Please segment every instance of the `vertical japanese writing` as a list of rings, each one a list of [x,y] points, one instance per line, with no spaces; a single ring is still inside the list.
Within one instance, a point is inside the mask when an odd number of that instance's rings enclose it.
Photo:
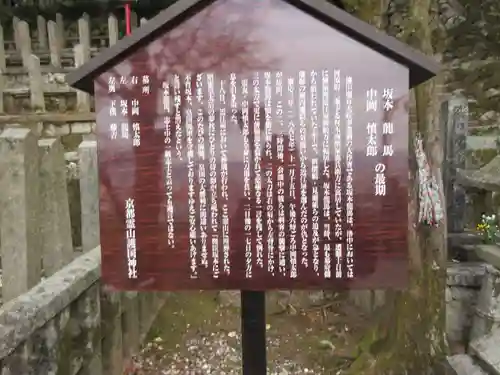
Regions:
[[[375,195],[378,196],[385,196],[386,194],[386,175],[385,177],[386,165],[383,163],[377,163],[374,168],[375,172],[375,179],[374,183],[375,187]]]
[[[126,243],[127,255],[128,277],[130,279],[138,279],[137,264],[136,234],[135,215],[135,202],[133,198],[128,198],[125,202],[125,209],[126,231]]]
[[[278,221],[278,265],[280,274],[285,276],[286,270],[286,257],[285,216],[285,205],[284,201],[285,193],[284,158],[284,129],[283,106],[283,72],[277,72],[275,76],[276,113],[276,117],[277,121],[280,126],[280,132],[277,138],[277,157],[279,161],[277,169],[277,181]]]
[[[197,159],[199,160],[198,165],[198,177],[199,193],[198,197],[199,201],[199,224],[201,247],[201,263],[204,267],[208,267],[207,233],[207,205],[206,182],[206,178],[205,161],[206,157],[205,144],[205,139],[204,112],[203,107],[204,101],[203,74],[197,74],[196,79],[196,97],[198,105],[197,116]]]
[[[394,153],[393,146],[391,142],[391,136],[393,133],[393,125],[390,120],[391,116],[388,114],[394,109],[393,88],[384,88],[382,96],[384,116],[385,120],[382,125],[382,139],[383,141],[382,156],[387,157],[391,157]],[[374,183],[375,187],[375,196],[386,196],[386,163],[377,163],[375,166],[375,179]]]
[[[120,99],[120,106],[121,116],[125,117],[128,116],[129,113],[128,108],[128,101],[126,99],[122,99],[121,101]]]
[[[140,123],[138,122],[133,122],[132,124],[133,136],[132,143],[134,147],[139,147],[141,144],[140,125]]]
[[[341,77],[340,70],[334,70],[334,84],[335,106],[334,129],[334,177],[335,175],[334,183],[335,217],[334,224],[335,246],[335,256],[336,260],[335,271],[335,278],[339,279],[343,277],[343,224],[342,207],[343,201],[342,182],[342,145],[341,122]]]
[[[116,122],[117,113],[116,100],[111,100],[109,112],[110,117],[112,117],[112,121],[110,125],[110,139],[115,140],[113,139],[117,139],[118,135],[118,126]]]
[[[297,258],[297,207],[295,199],[296,199],[296,164],[297,160],[295,160],[295,133],[296,129],[295,122],[295,95],[296,91],[295,84],[295,79],[292,77],[288,77],[288,125],[289,147],[288,174],[289,190],[288,195],[291,199],[289,210],[289,220],[288,224],[289,234],[289,250],[290,272],[290,277],[294,279],[298,277]]]
[[[116,93],[116,77],[112,76],[111,75],[108,79],[108,93]]]
[[[274,203],[273,198],[274,194],[273,187],[273,168],[272,163],[269,163],[265,173],[266,177],[266,213],[267,235],[266,243],[267,247],[267,256],[268,260],[267,267],[268,272],[274,275],[275,271],[274,258]],[[271,162],[273,153],[272,150],[272,84],[271,72],[264,72],[264,101],[266,118],[265,119],[265,134],[266,140],[265,145],[265,157]]]
[[[246,200],[244,207],[244,221],[245,243],[245,278],[252,278],[252,229],[251,206],[251,180],[250,176],[251,172],[250,138],[249,115],[248,90],[248,79],[242,79],[241,82],[242,104],[242,130],[244,146],[243,147],[243,159],[244,189],[244,196]]]
[[[142,94],[146,96],[150,94],[151,92],[150,80],[150,76],[148,75],[143,75],[142,78]]]
[[[307,139],[306,108],[306,71],[300,71],[299,74],[299,149],[300,175],[300,220],[301,242],[301,263],[306,269],[309,265],[308,242],[308,211],[307,166]]]
[[[322,70],[322,135],[323,141],[322,150],[323,172],[322,170],[323,192],[323,244],[324,242],[323,251],[324,265],[323,276],[327,279],[331,278],[331,231],[330,216],[331,196],[330,181],[331,177],[330,168],[330,130],[329,107],[329,74],[328,70]]]
[[[384,111],[389,112],[394,108],[394,97],[393,99],[394,93],[394,89],[392,88],[385,88],[384,87],[382,96],[383,102],[383,107]]]
[[[354,208],[353,177],[353,132],[352,125],[353,121],[352,106],[353,86],[352,77],[347,75],[346,80],[346,144],[345,143],[346,151],[346,222],[347,226],[346,233],[346,250],[347,278],[352,279],[354,276]]]
[[[121,125],[121,138],[124,139],[129,139],[129,123],[127,122],[122,122]]]
[[[129,123],[125,121],[122,121],[120,125],[120,137],[123,139],[128,139],[129,137]],[[122,117],[127,118],[129,114],[128,100],[124,99],[120,100],[120,112]]]
[[[132,99],[131,102],[131,115],[134,116],[139,116],[139,100],[135,99]]]
[[[311,202],[312,216],[311,214],[312,228],[312,239],[311,237],[313,256],[313,269],[315,273],[319,275],[319,192],[318,181],[319,175],[318,160],[319,156],[318,145],[318,129],[317,100],[318,83],[317,80],[318,73],[315,71],[311,71],[310,76],[310,102],[311,112],[310,116],[311,120],[311,143],[313,154],[311,161],[312,187]]]
[[[170,128],[171,120],[169,112],[166,112],[170,105],[170,92],[168,83],[164,82],[163,85],[163,107],[165,111],[164,124],[164,140],[166,149],[164,154],[165,176],[166,207],[167,235],[168,246],[173,247],[175,242],[174,219],[173,194],[172,167],[172,136]]]
[[[212,274],[214,278],[218,278],[220,271],[219,248],[218,214],[218,192],[217,175],[216,142],[215,113],[215,97],[214,74],[207,74],[207,92],[208,120],[209,162],[210,194],[211,205],[210,206],[211,236],[212,264]]]
[[[229,198],[228,193],[228,169],[227,146],[227,133],[226,96],[226,81],[221,80],[220,85],[219,97],[220,105],[220,118],[219,122],[220,136],[220,194],[222,206],[222,234],[223,256],[223,270],[226,275],[230,275],[230,268],[229,247],[230,243],[229,234],[229,225],[228,202]],[[233,100],[236,104],[236,99]]]
[[[182,157],[182,123],[181,100],[181,84],[179,75],[174,75],[174,113],[175,131],[176,149],[177,157],[180,158]],[[185,93],[186,98],[186,102],[188,97],[191,98],[191,89],[188,94],[187,87]]]
[[[171,120],[172,120],[170,112],[171,100],[170,90],[170,86],[168,82],[163,82],[162,85],[163,93],[162,97],[162,101],[164,117],[164,138],[166,147],[171,147],[172,138],[171,125]]]
[[[257,71],[254,75],[252,84],[253,88],[253,114],[254,154],[254,180],[255,202],[255,231],[256,253],[256,264],[262,269],[264,265],[263,248],[263,212],[262,208],[261,163],[261,135],[260,100],[260,77]]]
[[[191,106],[187,105],[185,112],[186,142],[187,170],[188,168],[188,212],[189,234],[189,248],[190,270],[191,272],[190,277],[194,279],[198,278],[197,249],[197,239],[196,216],[195,186],[194,149],[194,142],[193,115]],[[186,89],[185,94],[186,102],[188,102],[188,98],[191,99],[192,92]]]

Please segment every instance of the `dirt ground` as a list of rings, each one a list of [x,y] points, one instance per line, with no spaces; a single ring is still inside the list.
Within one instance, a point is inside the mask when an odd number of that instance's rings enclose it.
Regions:
[[[166,375],[171,374],[194,375],[214,375],[241,374],[241,358],[240,313],[236,302],[225,302],[215,293],[211,292],[173,293],[159,315],[140,354],[135,359],[133,367],[125,375]],[[295,374],[340,375],[356,355],[356,346],[367,320],[341,296],[336,295],[326,300],[322,299],[319,304],[297,302],[287,306],[278,299],[268,302],[267,331],[268,373],[279,375]]]

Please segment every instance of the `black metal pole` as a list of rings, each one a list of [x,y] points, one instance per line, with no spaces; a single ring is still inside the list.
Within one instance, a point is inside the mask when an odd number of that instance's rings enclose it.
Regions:
[[[243,375],[267,375],[266,343],[266,331],[265,308],[265,291],[241,291],[241,317],[242,339],[242,359]]]

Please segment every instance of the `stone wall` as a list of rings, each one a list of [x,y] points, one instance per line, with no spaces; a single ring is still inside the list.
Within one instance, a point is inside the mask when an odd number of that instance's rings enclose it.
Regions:
[[[466,262],[462,263],[454,263],[450,264],[447,270],[446,307],[446,330],[451,346],[461,346],[465,348],[468,342],[476,305],[481,285],[485,272],[485,267],[484,263],[472,262]]]
[[[0,362],[3,375],[81,374],[94,375],[121,375],[128,359],[138,350],[141,343],[163,303],[165,295],[160,293],[109,292],[102,287],[99,280],[100,274],[100,248],[95,248],[79,257],[61,270],[39,284],[28,292],[6,303],[0,310]]]
[[[127,361],[136,351],[165,300],[166,295],[161,293],[114,292],[105,289],[100,282],[99,216],[98,207],[97,149],[95,141],[87,140],[80,143],[75,152],[65,152],[60,138],[40,138],[39,131],[8,124],[0,134],[0,250],[2,269],[2,298],[4,303],[0,308],[0,367],[2,375],[44,375],[49,374],[108,375],[121,375]],[[68,195],[79,202],[76,212],[72,211]],[[75,237],[80,235],[80,247],[74,248]],[[75,235],[75,225],[79,230]]]

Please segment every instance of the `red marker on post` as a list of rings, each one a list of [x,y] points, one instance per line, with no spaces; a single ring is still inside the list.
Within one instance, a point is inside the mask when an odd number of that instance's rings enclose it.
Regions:
[[[131,33],[131,7],[129,2],[127,2],[124,7],[125,7],[125,11],[126,29],[126,35],[130,35]]]

